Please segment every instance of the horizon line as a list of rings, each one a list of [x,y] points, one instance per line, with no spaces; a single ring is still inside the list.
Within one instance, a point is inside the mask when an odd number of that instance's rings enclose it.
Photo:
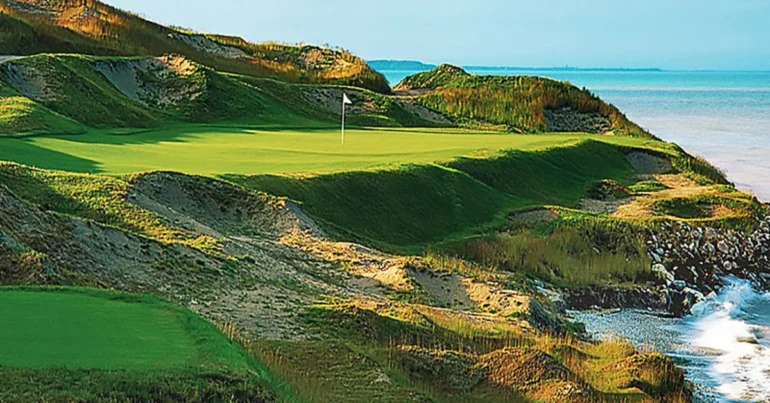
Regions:
[[[534,71],[538,70],[547,71],[561,70],[566,71],[626,71],[669,72],[743,72],[770,73],[770,68],[764,69],[720,69],[698,68],[672,68],[650,67],[581,67],[568,65],[556,66],[529,66],[469,64],[459,64],[459,67],[466,69],[490,69],[530,71]],[[428,63],[416,60],[396,59],[369,59],[366,63],[377,62],[412,63],[419,64],[426,66],[438,67],[442,64],[454,64],[452,63]],[[400,70],[390,70],[382,69],[382,71],[402,71]]]

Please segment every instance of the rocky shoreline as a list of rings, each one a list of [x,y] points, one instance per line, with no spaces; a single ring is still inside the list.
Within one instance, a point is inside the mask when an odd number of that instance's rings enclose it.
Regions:
[[[696,227],[683,223],[665,222],[647,232],[648,253],[653,262],[652,275],[646,286],[568,289],[561,290],[561,300],[554,304],[558,310],[566,308],[575,310],[633,308],[664,311],[676,316],[687,316],[694,305],[716,294],[724,285],[724,278],[731,277],[748,280],[758,290],[770,290],[770,216],[756,219],[753,231]]]

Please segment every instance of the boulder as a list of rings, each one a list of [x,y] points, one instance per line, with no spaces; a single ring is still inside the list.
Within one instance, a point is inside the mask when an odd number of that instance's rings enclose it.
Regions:
[[[729,254],[730,250],[729,246],[728,245],[724,240],[720,240],[717,245],[717,249],[724,254]]]
[[[656,264],[652,267],[652,271],[659,280],[669,283],[675,280],[674,274],[668,271],[664,265],[660,264]]]

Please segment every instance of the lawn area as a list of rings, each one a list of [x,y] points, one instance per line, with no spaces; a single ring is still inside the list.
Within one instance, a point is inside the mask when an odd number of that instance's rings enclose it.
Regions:
[[[215,328],[190,312],[152,298],[92,290],[58,290],[0,289],[0,367],[22,369],[44,369],[51,368],[111,370],[152,371],[222,370],[236,372],[246,372],[250,366],[242,352]]]
[[[578,134],[517,135],[450,129],[362,129],[346,131],[346,144],[341,146],[339,132],[331,129],[274,130],[196,125],[186,125],[124,135],[101,131],[92,131],[83,135],[52,137],[0,138],[0,160],[7,160],[41,168],[114,175],[151,170],[168,170],[200,175],[241,174],[247,175],[268,174],[328,173],[367,170],[387,166],[409,164],[424,164],[449,160],[462,156],[487,155],[510,149],[531,151],[566,145],[588,138],[625,146],[663,148],[664,143],[646,139]]]

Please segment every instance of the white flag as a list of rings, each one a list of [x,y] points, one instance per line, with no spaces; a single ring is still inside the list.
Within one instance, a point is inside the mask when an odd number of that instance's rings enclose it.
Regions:
[[[352,102],[347,96],[344,92],[343,94],[343,104],[352,104]]]

